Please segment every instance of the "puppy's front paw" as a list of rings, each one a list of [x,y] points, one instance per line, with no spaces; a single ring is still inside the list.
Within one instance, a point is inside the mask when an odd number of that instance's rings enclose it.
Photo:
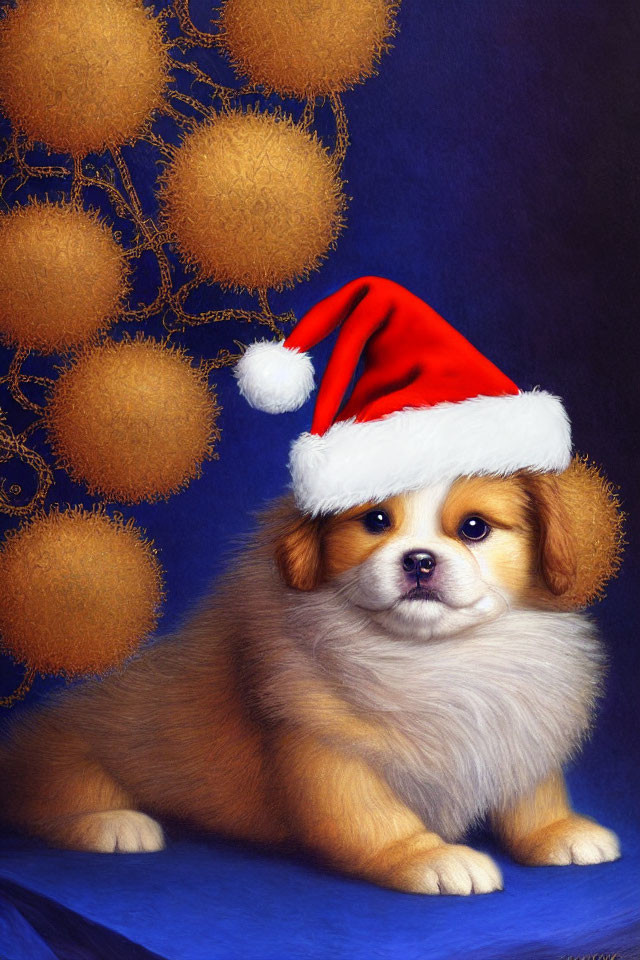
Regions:
[[[64,822],[64,826],[59,828],[56,840],[60,844],[69,848],[100,853],[130,853],[155,852],[163,849],[165,845],[162,826],[150,817],[138,811],[124,809],[92,813],[76,816]]]
[[[620,847],[616,834],[586,817],[573,815],[537,831],[520,843],[516,856],[519,861],[528,865],[586,865],[612,861],[620,858]]]
[[[501,873],[495,862],[489,856],[462,845],[442,844],[432,849],[420,853],[408,862],[396,868],[390,878],[389,885],[407,892],[430,894],[468,895],[474,893],[487,893],[504,889]]]

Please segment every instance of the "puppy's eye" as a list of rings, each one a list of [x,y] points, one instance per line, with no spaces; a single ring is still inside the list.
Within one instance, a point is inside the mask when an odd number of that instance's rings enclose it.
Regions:
[[[485,539],[490,532],[491,528],[483,519],[477,516],[471,516],[465,519],[458,531],[461,538],[468,541],[476,542]]]
[[[362,522],[366,529],[371,533],[381,533],[388,529],[391,525],[391,519],[385,510],[375,509],[364,515]]]

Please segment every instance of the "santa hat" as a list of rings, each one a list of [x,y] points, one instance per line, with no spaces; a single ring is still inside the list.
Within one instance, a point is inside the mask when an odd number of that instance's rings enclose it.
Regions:
[[[563,471],[569,464],[571,449],[570,423],[560,399],[540,389],[524,392],[422,300],[394,282],[376,277],[365,277],[353,281],[316,305],[302,318],[284,342],[259,342],[249,346],[234,369],[241,392],[252,406],[273,414],[298,409],[314,390],[313,367],[307,351],[340,326],[340,331],[318,392],[311,430],[300,435],[292,445],[289,463],[296,500],[301,510],[315,515],[342,510],[437,482],[471,474],[507,475],[524,468],[536,471]],[[362,356],[365,365],[349,396],[345,397]]]

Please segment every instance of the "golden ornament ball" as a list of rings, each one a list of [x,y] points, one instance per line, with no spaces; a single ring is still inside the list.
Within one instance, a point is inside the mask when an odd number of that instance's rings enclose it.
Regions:
[[[226,0],[221,9],[219,21],[222,44],[236,69],[251,81],[283,94],[303,98],[312,98],[342,91],[371,76],[396,29],[395,23],[398,4],[392,0]]]
[[[577,584],[589,582],[589,593],[573,591],[563,595],[562,600],[569,609],[586,606],[603,597],[605,588],[609,580],[616,575],[620,567],[624,544],[624,519],[616,489],[597,466],[584,456],[576,456],[562,476],[562,501],[568,522],[571,541],[576,552]],[[593,555],[598,555],[598,567],[594,577]],[[589,571],[589,577],[581,576],[583,570]]]
[[[15,660],[44,675],[76,676],[102,673],[121,664],[155,628],[163,595],[161,569],[150,545],[134,526],[112,520],[102,512],[76,508],[62,512],[55,510],[38,516],[8,536],[0,551],[0,645]]]
[[[121,144],[139,134],[153,110],[160,107],[167,82],[168,57],[160,26],[138,0],[20,0],[0,25],[0,101],[14,126],[31,141],[41,141],[53,150],[80,156]]]
[[[0,338],[10,346],[47,353],[65,351],[110,326],[117,316],[127,293],[128,266],[123,250],[115,240],[110,229],[93,214],[68,204],[31,203],[0,215]]]
[[[92,494],[126,503],[166,498],[200,474],[202,460],[212,455],[213,444],[220,434],[217,424],[218,407],[215,395],[210,391],[204,374],[194,367],[183,353],[153,340],[138,338],[89,347],[80,353],[54,384],[46,410],[47,429],[57,460],[75,480],[86,484]]]
[[[205,277],[228,287],[243,287],[252,291],[271,287],[279,289],[303,277],[316,268],[334,243],[342,227],[345,199],[335,165],[319,141],[283,116],[248,110],[220,114],[215,121],[199,128],[185,138],[176,157],[166,170],[162,199],[163,215],[183,257],[197,266]]]

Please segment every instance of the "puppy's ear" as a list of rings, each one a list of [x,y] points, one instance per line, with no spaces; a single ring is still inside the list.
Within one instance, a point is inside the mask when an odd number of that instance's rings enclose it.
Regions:
[[[606,584],[618,571],[624,544],[623,525],[624,518],[616,491],[597,466],[582,457],[575,457],[567,470],[559,475],[530,475],[527,479],[527,487],[535,505],[540,527],[540,568],[544,581],[563,609],[573,609],[586,606],[603,596]]]
[[[531,474],[526,481],[526,487],[533,502],[539,528],[539,566],[544,582],[551,593],[558,597],[567,593],[575,580],[577,569],[575,545],[568,515],[562,498],[560,477],[552,474]]]
[[[312,591],[320,584],[322,577],[321,520],[302,514],[293,507],[286,516],[282,517],[283,522],[280,530],[275,539],[274,556],[280,575],[288,587],[303,591]]]

